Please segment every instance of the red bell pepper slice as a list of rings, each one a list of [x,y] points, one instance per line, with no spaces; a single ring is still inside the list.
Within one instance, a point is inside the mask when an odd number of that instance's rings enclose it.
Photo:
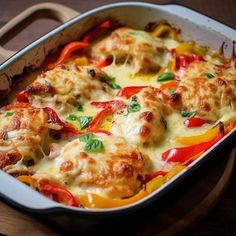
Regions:
[[[194,61],[201,61],[203,60],[202,56],[201,56],[194,54],[192,55],[182,55],[177,57],[176,60],[176,65],[177,69],[185,69],[188,65]]]
[[[118,96],[129,98],[140,91],[144,88],[145,88],[150,86],[128,86],[130,87],[125,87],[118,91],[119,92],[115,95]]]
[[[72,42],[66,45],[63,49],[58,59],[55,63],[49,64],[48,67],[50,69],[52,69],[58,65],[63,63],[65,60],[69,58],[74,51],[88,47],[89,44],[85,42],[81,42],[77,41],[76,42]]]
[[[104,67],[109,65],[110,63],[111,65],[111,61],[109,59],[105,59],[100,61],[95,61],[93,62],[96,68],[99,69],[103,68]]]
[[[145,176],[145,183],[149,182],[149,181],[158,176],[164,176],[169,172],[163,171],[157,171],[150,173]]]
[[[197,117],[191,117],[189,118],[184,121],[184,125],[189,128],[196,127],[200,127],[204,124],[208,123],[208,121]]]
[[[42,181],[40,182],[39,183],[39,189],[41,193],[53,200],[58,202],[62,202],[61,201],[70,206],[78,207],[79,206],[74,197],[69,191],[61,187],[54,184],[52,184],[46,181]]]
[[[101,122],[104,118],[105,119],[106,116],[111,114],[114,112],[111,109],[107,108],[102,110],[101,110],[94,118],[90,123],[87,129],[89,131],[96,130],[98,126]]]
[[[195,145],[184,147],[182,147],[172,148],[163,153],[162,154],[162,160],[166,161],[167,162],[178,162],[184,164],[188,163],[191,159],[192,158],[197,155],[204,151],[205,151],[211,147],[221,139],[224,135],[224,126],[222,122],[220,122],[219,127],[219,132],[216,137],[211,140],[212,141],[205,142]]]
[[[62,121],[61,120],[58,116],[56,112],[51,108],[47,107],[43,108],[47,115],[48,113],[49,119],[52,123],[57,124],[63,127],[62,128],[60,131],[64,133],[70,133],[76,135],[78,135],[82,133],[78,131],[78,130],[74,128],[70,125]]]
[[[106,130],[90,130],[89,132],[97,134],[105,134],[109,136],[113,134],[112,133]]]
[[[123,101],[119,100],[113,100],[109,101],[101,101],[103,102],[98,101],[94,101],[90,103],[92,105],[98,108],[104,108],[113,110],[111,111],[116,111],[123,108],[125,104]]]
[[[19,103],[20,102],[29,103],[28,96],[27,92],[24,90],[20,92],[16,95],[16,98]]]
[[[94,29],[93,29],[87,34],[83,37],[82,41],[86,43],[90,43],[93,39],[94,38],[98,36],[98,34],[104,30],[106,30],[112,28],[114,26],[114,22],[110,21],[112,20],[108,20],[104,22],[100,25]]]

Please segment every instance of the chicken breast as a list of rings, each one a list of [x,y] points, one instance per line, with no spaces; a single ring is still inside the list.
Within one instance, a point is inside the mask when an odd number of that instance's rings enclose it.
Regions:
[[[169,112],[169,108],[163,104],[161,100],[157,96],[155,91],[152,87],[148,87],[143,89],[136,95],[132,97],[127,109],[127,111],[115,115],[112,127],[112,132],[117,135],[121,135],[130,142],[137,145],[152,145],[162,140],[164,136],[167,125],[164,116]],[[137,110],[135,106],[139,108]],[[134,107],[134,109],[131,108]]]
[[[47,121],[48,117],[46,113],[41,109],[32,107],[31,105],[22,103],[16,103],[11,105],[3,107],[0,110],[0,168],[7,168],[8,172],[21,171],[21,169],[17,170],[17,166],[13,167],[15,163],[21,160],[22,164],[21,166],[23,171],[25,166],[29,166],[35,164],[43,155],[44,144],[46,140],[48,133]]]
[[[74,111],[78,103],[82,104],[87,101],[91,99],[97,99],[101,97],[101,93],[105,97],[109,97],[112,92],[105,83],[101,81],[103,74],[89,67],[87,68],[80,68],[70,68],[66,69],[60,68],[56,68],[40,75],[33,83],[26,88],[26,93],[27,91],[29,101],[35,106],[40,108],[44,107],[48,107],[52,108],[60,115],[64,115]]]
[[[124,139],[119,137],[103,135],[94,135],[93,140],[96,140],[102,143],[102,148],[94,152],[93,151],[89,152],[86,148],[87,144],[79,139],[69,142],[58,151],[57,147],[58,156],[55,159],[51,160],[52,179],[62,185],[66,185],[71,186],[71,190],[74,192],[86,193],[85,192],[95,193],[104,196],[114,198],[123,198],[131,196],[138,192],[141,188],[141,185],[150,166],[148,157],[144,155],[134,146],[126,143]],[[34,178],[45,178],[44,173],[44,168],[38,170]]]
[[[127,27],[122,27],[112,32],[111,35],[100,41],[94,44],[91,50],[91,56],[96,59],[101,60],[112,57],[116,63],[132,63],[134,67],[134,73],[150,73],[159,71],[159,69],[167,63],[167,50],[164,46],[160,39],[153,37],[148,33],[144,31],[135,30]]]

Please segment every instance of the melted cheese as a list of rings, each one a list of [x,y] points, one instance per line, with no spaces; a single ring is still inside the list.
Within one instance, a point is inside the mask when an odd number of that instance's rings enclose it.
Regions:
[[[234,68],[226,68],[216,65],[227,61],[213,52],[207,50],[204,56],[205,61],[197,61],[189,63],[185,69],[176,69],[175,65],[176,59],[172,54],[171,50],[179,46],[183,46],[182,42],[169,37],[161,38],[155,37],[150,33],[121,26],[105,38],[93,43],[86,53],[88,57],[75,55],[59,67],[38,75],[34,82],[29,85],[26,89],[30,103],[37,108],[30,107],[30,111],[35,111],[33,116],[28,108],[21,110],[22,115],[20,121],[23,126],[16,128],[14,120],[17,113],[7,118],[5,109],[0,111],[0,130],[8,130],[8,140],[0,140],[0,167],[11,173],[11,169],[24,172],[30,170],[23,161],[32,158],[36,162],[30,169],[34,179],[38,181],[44,179],[57,183],[72,192],[75,196],[92,193],[112,199],[126,198],[134,195],[142,188],[141,184],[146,174],[157,170],[170,171],[176,163],[167,162],[162,160],[162,153],[171,148],[185,146],[176,140],[180,135],[189,137],[203,134],[220,122],[236,121],[236,72]],[[96,128],[109,131],[113,135],[99,134],[93,136],[104,144],[104,148],[98,152],[85,152],[86,142],[82,142],[77,136],[63,134],[60,140],[55,140],[49,136],[48,129],[54,126],[47,124],[47,117],[41,108],[50,107],[54,109],[63,121],[68,123],[83,133],[78,119],[68,119],[70,114],[76,117],[87,116],[94,118],[103,109],[90,105],[91,101],[120,100],[124,102],[124,106],[103,119]],[[170,81],[157,82],[157,78],[164,72],[172,71],[180,81],[174,94],[167,94],[166,91],[158,92],[156,88],[160,88]],[[195,128],[188,128],[183,124],[187,118],[181,116],[181,111],[196,111],[198,115],[210,121],[202,126]],[[145,88],[128,98],[116,95],[118,90],[109,88],[111,82],[123,88],[129,86],[150,86]],[[97,60],[112,59],[112,64],[99,69],[94,65],[87,58]],[[127,112],[133,102],[139,105],[137,110]],[[2,152],[7,163],[7,168],[1,161]],[[82,104],[83,110],[78,110],[77,103]],[[212,74],[214,78],[207,78],[206,73]],[[193,53],[186,51],[183,55]],[[169,60],[174,64],[169,66]],[[13,153],[17,156],[7,155]],[[106,81],[106,77],[111,80]]]

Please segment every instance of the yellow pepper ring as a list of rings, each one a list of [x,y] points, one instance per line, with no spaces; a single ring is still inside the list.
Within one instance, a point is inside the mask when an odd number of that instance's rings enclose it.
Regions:
[[[152,36],[157,37],[169,37],[173,39],[176,39],[177,37],[177,33],[175,29],[171,28],[171,26],[163,24],[162,24],[158,26],[157,26],[155,30],[151,33]]]
[[[174,139],[177,141],[182,144],[187,145],[193,145],[198,144],[203,142],[207,142],[211,140],[218,134],[219,130],[219,125],[216,126],[210,129],[204,133],[199,135],[193,136],[178,136]]]
[[[88,193],[87,195],[82,195],[78,197],[79,201],[84,207],[89,208],[109,208],[118,207],[130,204],[135,202],[143,198],[149,194],[143,189],[141,189],[137,194],[129,198],[125,199],[113,199],[105,198],[96,194],[92,193]]]

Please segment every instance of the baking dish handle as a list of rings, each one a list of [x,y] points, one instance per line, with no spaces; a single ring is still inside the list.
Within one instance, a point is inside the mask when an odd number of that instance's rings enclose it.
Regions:
[[[15,51],[8,50],[3,48],[3,45],[18,34],[21,31],[29,25],[34,21],[42,18],[55,19],[63,23],[80,14],[80,13],[70,8],[60,4],[54,3],[41,3],[32,6],[28,8],[15,17],[0,29],[0,63],[1,63],[5,60],[17,52]]]

